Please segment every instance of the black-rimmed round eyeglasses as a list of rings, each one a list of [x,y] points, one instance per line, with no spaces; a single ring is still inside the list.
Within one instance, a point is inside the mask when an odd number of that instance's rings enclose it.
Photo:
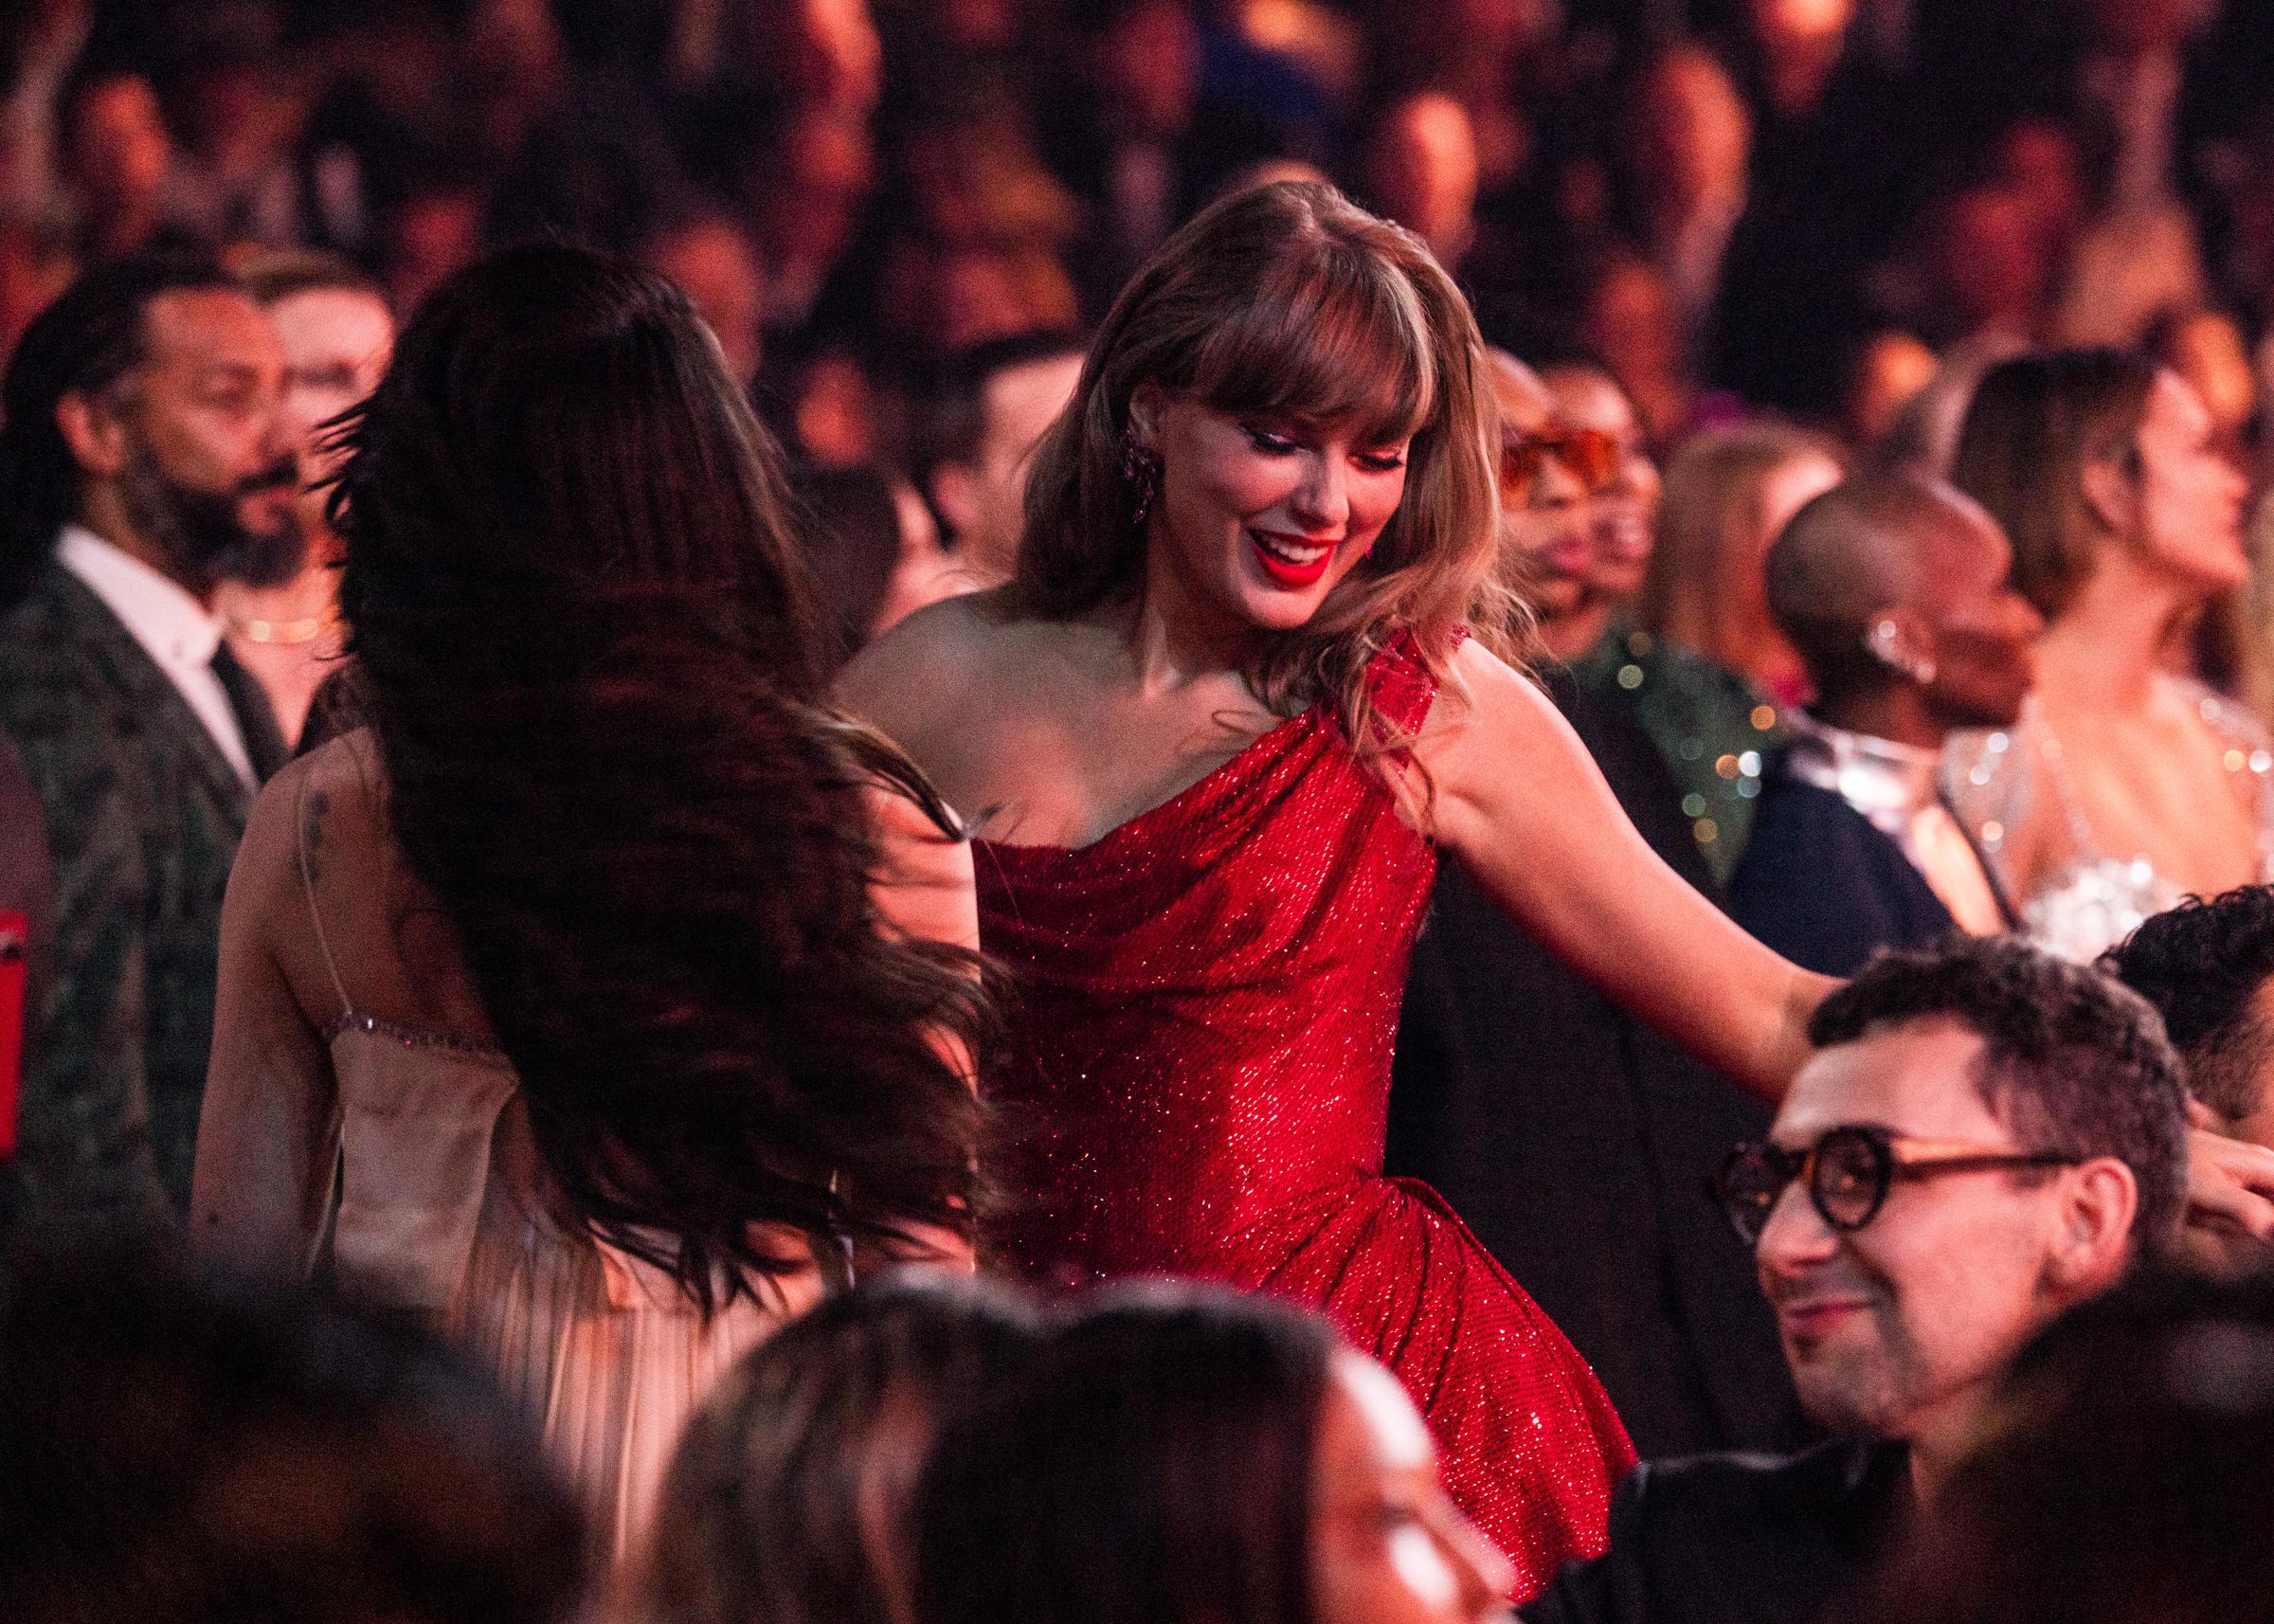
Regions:
[[[1845,1233],[1862,1229],[1880,1212],[1894,1182],[1976,1171],[2076,1165],[2080,1159],[2063,1153],[2001,1151],[1976,1146],[1902,1139],[1874,1125],[1850,1125],[1832,1128],[1809,1147],[1789,1150],[1770,1144],[1749,1143],[1735,1147],[1708,1187],[1738,1236],[1749,1246],[1758,1242],[1784,1188],[1796,1179],[1800,1180],[1815,1211],[1829,1227]]]

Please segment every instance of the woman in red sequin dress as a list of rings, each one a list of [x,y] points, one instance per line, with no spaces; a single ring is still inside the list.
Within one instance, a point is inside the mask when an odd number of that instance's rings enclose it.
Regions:
[[[1148,1271],[1216,1277],[1319,1307],[1404,1380],[1439,1435],[1449,1489],[1516,1563],[1520,1595],[1603,1543],[1608,1495],[1633,1452],[1592,1372],[1432,1190],[1381,1176],[1392,1043],[1405,967],[1440,845],[1456,853],[1518,916],[1584,972],[1727,1069],[1773,1093],[1797,1063],[1818,983],[1746,938],[1651,855],[1555,711],[1495,651],[1509,619],[1496,594],[1495,426],[1482,346],[1463,298],[1418,243],[1319,186],[1283,183],[1237,194],[1195,219],[1139,273],[1104,323],[1073,402],[1038,448],[1017,574],[1007,587],[925,609],[855,661],[842,697],[891,733],[986,833],[975,851],[984,944],[1022,983],[1020,1058],[998,1087],[1012,1144],[996,1171],[1014,1206],[998,1236],[1002,1254],[1032,1277],[1063,1286]]]

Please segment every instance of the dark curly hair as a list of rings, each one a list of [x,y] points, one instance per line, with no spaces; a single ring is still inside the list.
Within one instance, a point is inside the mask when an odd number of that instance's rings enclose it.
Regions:
[[[1810,1021],[1809,1038],[1820,1047],[1854,1041],[1876,1026],[1946,1016],[1977,1034],[1985,1045],[1977,1085],[1985,1104],[2010,1125],[2022,1148],[2085,1159],[2108,1155],[2123,1162],[2136,1177],[2139,1205],[2133,1231],[2138,1254],[2159,1253],[2175,1232],[2182,1214],[2186,1161],[2183,1068],[2155,1011],[2143,999],[2098,970],[2057,958],[2018,939],[1955,936],[1925,949],[1882,952],[1820,1004]]]
[[[387,378],[337,430],[346,458],[329,506],[347,550],[339,593],[359,671],[358,707],[376,731],[398,843],[456,928],[497,1039],[515,1065],[564,1218],[663,1269],[706,1308],[797,1263],[767,1250],[754,1225],[888,1237],[914,1221],[966,1229],[980,1109],[951,1051],[982,1052],[992,1023],[971,954],[888,933],[871,893],[883,860],[870,796],[890,784],[952,821],[896,751],[818,707],[807,588],[785,525],[778,457],[680,291],[662,279],[585,250],[543,244],[502,251],[443,282],[404,332]]]
[[[920,1488],[915,1615],[927,1624],[1310,1624],[1312,1481],[1319,1427],[1338,1339],[1326,1321],[1288,1305],[1194,1283],[1146,1282],[1096,1292],[1022,1372],[944,1421]]]
[[[2259,1073],[2274,1055],[2274,1028],[2256,1012],[2256,996],[2274,975],[2274,886],[2255,885],[2232,890],[2214,898],[2190,897],[2175,908],[2149,919],[2103,957],[2101,965],[2157,1007],[2171,1039],[2188,1064],[2191,1092],[2230,1122],[2253,1115],[2264,1103]]]

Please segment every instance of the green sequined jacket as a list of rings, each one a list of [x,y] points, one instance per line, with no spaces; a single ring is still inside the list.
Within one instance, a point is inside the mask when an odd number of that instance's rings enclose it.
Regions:
[[[1668,643],[1622,620],[1614,623],[1600,642],[1572,662],[1573,677],[1583,690],[1630,713],[1656,745],[1670,768],[1699,847],[1718,881],[1727,882],[1750,831],[1764,761],[1788,736],[1778,708],[1745,678],[1687,648]]]

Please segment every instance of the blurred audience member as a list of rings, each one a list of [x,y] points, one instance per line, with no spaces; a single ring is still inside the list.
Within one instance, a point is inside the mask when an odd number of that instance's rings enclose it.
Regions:
[[[0,384],[7,420],[0,445],[0,718],[42,803],[57,907],[49,933],[33,947],[45,993],[28,1014],[17,1156],[0,1171],[0,1227],[164,1223],[183,1210],[207,1068],[223,889],[258,785],[283,761],[283,745],[261,688],[229,653],[212,604],[222,581],[276,586],[299,567],[298,442],[281,410],[289,362],[266,316],[223,271],[201,260],[135,257],[83,277],[27,330]]]
[[[2063,1317],[2026,1349],[1999,1389],[1971,1453],[1953,1472],[1938,1505],[1864,1589],[1864,1599],[1842,1616],[1859,1624],[2225,1624],[2264,1615],[2274,1575],[2263,1535],[2265,1507],[2274,1502],[2274,1281],[2261,1273],[2224,1283],[2169,1274],[2144,1278]]]
[[[1572,1566],[1521,1615],[1534,1624],[1814,1621],[1852,1587],[1871,1552],[1939,1494],[1974,1437],[2000,1372],[2030,1337],[2068,1308],[2113,1287],[2139,1257],[2159,1254],[2180,1221],[2187,1172],[2180,1064],[2145,1002],[2098,972],[2056,960],[2012,938],[1957,938],[1930,950],[1883,955],[1818,1007],[1810,1029],[1820,1050],[1793,1081],[1766,1143],[1738,1147],[1715,1182],[1731,1225],[1752,1249],[1804,1406],[1833,1440],[1794,1456],[1707,1455],[1639,1465],[1619,1489],[1604,1557]]]
[[[1508,567],[1511,583],[1536,617],[1536,630],[1543,652],[1565,664],[1594,648],[1609,611],[1600,605],[1591,583],[1596,547],[1590,493],[1614,474],[1610,444],[1597,432],[1575,432],[1559,420],[1557,398],[1538,373],[1505,352],[1493,350],[1489,357],[1502,442],[1498,474],[1499,517],[1513,552]]]
[[[284,348],[287,363],[283,407],[288,427],[299,442],[301,493],[295,517],[306,549],[302,567],[291,581],[265,589],[226,582],[216,589],[215,606],[228,627],[228,643],[240,661],[262,682],[287,747],[300,740],[316,692],[337,668],[343,644],[336,605],[337,541],[323,512],[339,454],[323,443],[324,427],[368,397],[387,369],[394,340],[394,320],[376,283],[343,260],[303,251],[255,257],[240,267],[240,280],[267,312]]]
[[[405,312],[414,311],[436,286],[478,257],[490,190],[482,173],[438,170],[420,172],[406,181],[404,190],[380,218],[376,234],[378,264],[390,307]]]
[[[1197,203],[1196,188],[1209,177],[1198,171],[1208,160],[1199,132],[1202,38],[1189,0],[1117,0],[1107,8],[1090,45],[1089,69],[1094,100],[1083,123],[1090,148],[1079,160],[1098,203],[1084,280],[1087,307],[1101,312],[1128,277]]]
[[[354,417],[332,514],[345,542],[341,603],[352,629],[360,729],[300,759],[258,805],[231,879],[207,1104],[197,1144],[193,1234],[209,1250],[328,1277],[352,1296],[411,1309],[448,1328],[531,1410],[620,1558],[639,1543],[682,1421],[736,1357],[871,1254],[966,1258],[977,1110],[967,1075],[984,1030],[968,854],[946,811],[886,744],[821,714],[804,575],[786,525],[774,450],[682,293],[661,278],[579,249],[536,245],[496,254],[444,284],[407,325],[389,372]]]
[[[2164,667],[2173,638],[2214,595],[2245,586],[2250,574],[2240,533],[2243,478],[2213,448],[2211,414],[2179,376],[2125,352],[2082,351],[2027,356],[1993,368],[1973,395],[1952,478],[1999,521],[2014,547],[2014,581],[2048,622],[2037,648],[2038,689],[2016,727],[1973,737],[1950,757],[1951,792],[2035,938],[2073,957],[2089,958],[2186,893],[2209,895],[2267,877],[2274,839],[2274,745],[2242,709]]]
[[[1664,47],[1644,66],[1616,110],[1623,122],[1617,153],[1626,226],[1635,246],[1667,280],[1691,360],[1706,332],[1721,287],[1723,259],[1745,208],[1753,133],[1750,117],[1730,75],[1719,58],[1701,44],[1684,41]]]
[[[1759,424],[1694,436],[1668,467],[1659,505],[1658,534],[1634,620],[1615,619],[1597,646],[1574,669],[1590,691],[1627,705],[1657,744],[1684,795],[1684,810],[1717,878],[1725,884],[1743,848],[1766,753],[1781,741],[1779,708],[1806,695],[1803,667],[1767,611],[1763,560],[1769,545],[1794,512],[1840,479],[1837,449],[1816,437],[1776,425]]]
[[[17,1264],[0,1283],[0,1614],[15,1624],[81,1624],[89,1619],[201,1624],[287,1618],[324,1624],[568,1624],[583,1606],[587,1547],[573,1501],[546,1467],[533,1437],[486,1383],[410,1327],[277,1288],[190,1275],[151,1256],[79,1249]]]
[[[1559,417],[1567,429],[1597,437],[1609,471],[1589,498],[1592,544],[1588,579],[1592,593],[1604,611],[1588,646],[1599,639],[1611,612],[1630,612],[1641,590],[1653,546],[1661,482],[1658,470],[1648,455],[1643,429],[1632,401],[1607,369],[1589,361],[1567,361],[1543,367],[1541,377],[1555,397]]]
[[[2187,1063],[2190,1092],[2219,1132],[2274,1149],[2274,1100],[2267,1088],[2274,1076],[2274,887],[2253,884],[2212,898],[2191,897],[2168,911],[2151,917],[2104,955],[2102,965],[2157,1007],[2172,1041]]]
[[[796,476],[792,486],[807,515],[805,549],[828,627],[821,652],[824,678],[833,675],[843,660],[914,609],[966,586],[959,579],[953,557],[942,547],[937,525],[920,496],[903,481],[870,468],[811,470]]]
[[[224,246],[290,247],[304,240],[312,225],[296,150],[305,117],[301,83],[279,70],[280,23],[276,9],[253,4],[206,8],[179,45],[168,100],[180,111],[183,141],[175,165],[175,182],[183,210],[202,240]]]
[[[2167,311],[2149,326],[2141,348],[2157,363],[2171,370],[2193,388],[2212,420],[2212,446],[2240,469],[2248,469],[2258,408],[2258,386],[2243,334],[2232,316],[2214,308]]]
[[[144,74],[123,68],[96,67],[85,71],[64,89],[59,118],[63,174],[70,188],[72,231],[82,262],[92,265],[156,245],[163,237],[179,236],[181,205],[174,178],[175,149],[155,92]]]
[[[1431,1435],[1396,1377],[1341,1343],[1326,1321],[1284,1305],[1203,1286],[1156,1284],[1101,1291],[1019,1372],[944,1421],[920,1489],[914,1617],[926,1624],[1478,1624],[1502,1615],[1511,1571],[1444,1495]]]
[[[1625,249],[1612,249],[1580,274],[1574,299],[1578,334],[1590,352],[1599,355],[1633,402],[1647,428],[1651,444],[1662,451],[1677,442],[1692,426],[1697,385],[1676,292],[1666,275],[1647,260]]]
[[[695,207],[666,220],[648,233],[638,256],[643,263],[682,286],[718,343],[730,372],[748,388],[755,384],[762,367],[767,295],[766,271],[756,242],[735,216],[717,207]]]
[[[1072,399],[1086,352],[1077,335],[1058,329],[1010,335],[973,348],[948,360],[930,402],[920,440],[918,467],[931,503],[940,515],[966,590],[997,586],[1010,576],[1021,535],[1026,480],[1036,446]]]
[[[791,334],[803,327],[815,314],[825,288],[859,227],[861,208],[875,181],[875,154],[866,125],[826,107],[798,106],[783,115],[767,139],[751,147],[741,175],[742,193],[767,261],[767,327],[770,333]]]
[[[1730,882],[1730,912],[1747,930],[1795,962],[1831,975],[1850,976],[1881,947],[1922,947],[1957,929],[1977,936],[2004,932],[2018,923],[1943,798],[1940,768],[1947,736],[1958,729],[2012,726],[2031,682],[2030,646],[2043,622],[2010,582],[2011,550],[1994,522],[1968,497],[1912,475],[1864,475],[1813,499],[1789,523],[1767,555],[1767,591],[1774,619],[1800,655],[1814,695],[1807,709],[1785,713],[1794,742],[1769,758],[1751,834]]]
[[[1784,704],[1805,698],[1809,685],[1797,655],[1776,623],[1767,603],[1764,562],[1769,547],[1800,507],[1838,483],[1844,469],[1837,447],[1812,435],[1771,424],[1698,435],[1669,465],[1663,496],[1659,553],[1645,588],[1639,618],[1648,631],[1708,657]]]
[[[1022,1300],[999,1287],[900,1274],[828,1300],[744,1356],[690,1420],[664,1482],[654,1541],[633,1617],[648,1624],[911,1624],[919,1480],[937,1427],[1015,1380],[1041,1339],[1038,1317]]]
[[[1905,313],[1936,347],[2025,345],[2039,341],[2049,322],[2048,308],[2059,268],[2058,246],[2051,243],[2036,199],[2017,186],[1994,178],[1972,181],[1934,202],[1927,210],[1918,249],[1920,284]]]
[[[1377,211],[1417,234],[1446,269],[1457,277],[1477,232],[1474,213],[1478,186],[1478,158],[1473,129],[1463,103],[1441,92],[1426,91],[1395,101],[1377,122],[1364,154],[1364,187]]]
[[[1935,352],[1908,332],[1891,329],[1871,334],[1857,350],[1852,360],[1843,403],[1842,430],[1850,452],[1857,457],[1874,457],[1888,440],[1906,411],[1935,381],[1940,366]]]
[[[1885,437],[1871,449],[1870,463],[1880,467],[1910,472],[1931,479],[1949,479],[1964,418],[1979,381],[1991,367],[2022,352],[2019,346],[2002,343],[1960,347],[1944,352],[1932,378],[1899,412]]]

